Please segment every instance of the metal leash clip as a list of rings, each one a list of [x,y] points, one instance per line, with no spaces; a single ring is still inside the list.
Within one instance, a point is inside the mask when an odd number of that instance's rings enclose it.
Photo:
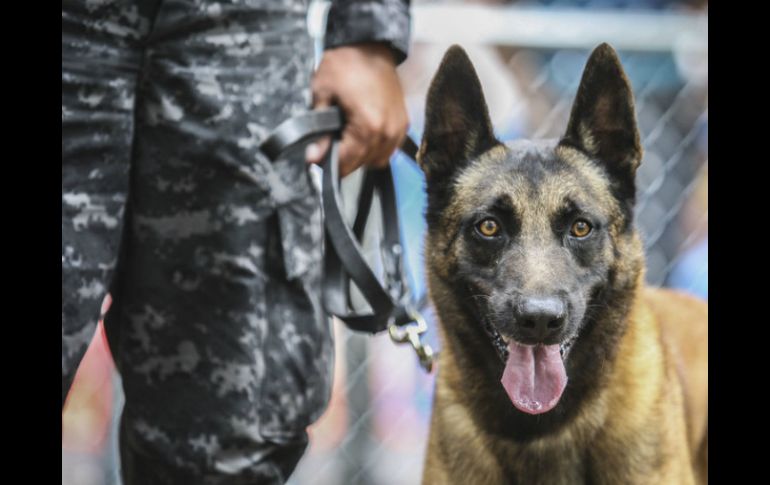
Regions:
[[[430,345],[422,343],[421,336],[428,330],[427,323],[421,313],[410,306],[408,312],[413,322],[412,323],[399,326],[394,323],[388,324],[388,332],[391,339],[394,343],[399,344],[409,343],[417,355],[421,366],[426,372],[430,373],[434,362],[434,353]]]

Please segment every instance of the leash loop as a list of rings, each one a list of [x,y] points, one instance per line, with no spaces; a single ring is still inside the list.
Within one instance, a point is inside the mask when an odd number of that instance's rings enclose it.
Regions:
[[[422,367],[430,373],[434,354],[430,346],[422,343],[421,337],[427,330],[427,323],[421,314],[411,305],[409,288],[403,272],[403,249],[401,242],[393,176],[390,168],[365,170],[358,202],[359,209],[351,231],[343,215],[339,171],[339,136],[344,124],[343,114],[338,107],[330,107],[305,113],[284,121],[260,144],[260,149],[270,160],[275,160],[289,147],[316,136],[327,134],[334,135],[331,145],[324,158],[321,194],[324,212],[325,246],[322,297],[326,312],[340,319],[352,330],[373,333],[388,330],[391,339],[398,344],[409,343],[416,353]],[[380,244],[383,275],[383,283],[380,282],[363,256],[361,245],[364,231],[372,203],[374,191],[378,193],[382,210],[382,239]],[[350,283],[354,283],[371,308],[371,313],[354,312],[350,299]],[[417,146],[408,136],[400,149],[409,157],[416,160]]]

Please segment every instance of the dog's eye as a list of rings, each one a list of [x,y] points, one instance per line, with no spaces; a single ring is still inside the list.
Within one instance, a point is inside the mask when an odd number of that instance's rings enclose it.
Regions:
[[[574,222],[571,228],[570,232],[573,237],[582,238],[587,236],[591,233],[592,229],[591,224],[586,221],[581,219]]]
[[[491,219],[485,219],[477,224],[477,229],[482,236],[489,237],[494,237],[499,231],[499,224],[495,220]]]

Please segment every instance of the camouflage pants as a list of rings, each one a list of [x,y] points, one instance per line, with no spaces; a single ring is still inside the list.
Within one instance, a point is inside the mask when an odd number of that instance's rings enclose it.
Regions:
[[[256,149],[262,138],[279,122],[307,108],[313,48],[305,29],[306,0],[225,0],[215,3],[198,0],[64,0],[62,15],[62,402],[93,333],[103,298],[108,290],[114,299],[104,324],[126,397],[119,435],[124,483],[283,483],[307,447],[306,427],[322,413],[330,394],[332,347],[330,324],[320,305],[321,222],[319,205],[304,162],[296,155],[271,165]]]

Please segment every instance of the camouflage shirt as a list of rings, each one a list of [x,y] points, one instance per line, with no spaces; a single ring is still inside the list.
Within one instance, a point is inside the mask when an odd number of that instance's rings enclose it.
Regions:
[[[394,52],[397,63],[401,63],[407,56],[410,33],[410,27],[409,0],[337,0],[332,1],[327,20],[327,26],[324,43],[326,48],[365,42],[379,41],[388,43]]]

